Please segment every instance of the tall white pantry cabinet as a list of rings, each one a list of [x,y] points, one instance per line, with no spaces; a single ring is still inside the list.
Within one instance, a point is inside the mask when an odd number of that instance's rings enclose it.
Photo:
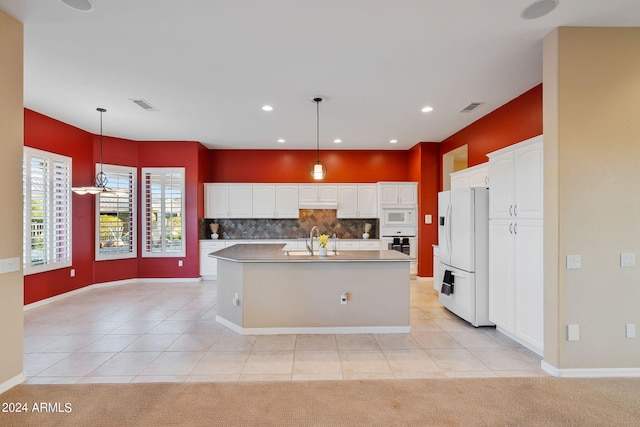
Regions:
[[[489,318],[499,330],[538,354],[543,355],[543,332],[544,328],[543,291],[543,145],[541,135],[489,154],[489,259]]]

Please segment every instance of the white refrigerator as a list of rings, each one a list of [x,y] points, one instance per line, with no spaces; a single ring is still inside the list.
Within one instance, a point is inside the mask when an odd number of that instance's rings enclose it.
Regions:
[[[447,309],[475,326],[494,325],[489,321],[488,266],[488,254],[489,206],[488,189],[472,187],[442,192],[438,193],[438,227],[439,269],[434,274],[434,287],[439,293],[439,300]]]

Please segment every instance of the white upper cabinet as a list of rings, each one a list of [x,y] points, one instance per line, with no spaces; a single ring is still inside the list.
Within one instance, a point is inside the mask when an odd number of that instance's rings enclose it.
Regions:
[[[229,211],[229,185],[209,184],[204,184],[205,198],[205,218],[227,218]]]
[[[229,218],[251,218],[253,213],[252,202],[252,185],[242,184],[233,184],[229,186]]]
[[[542,218],[543,212],[543,152],[542,137],[537,137],[489,154],[490,212],[490,218]]]
[[[488,162],[464,169],[450,174],[451,180],[451,189],[467,188],[472,187],[482,187],[486,188],[489,187],[488,176]]]
[[[276,193],[274,185],[253,185],[253,217],[258,218],[276,218]]]
[[[380,206],[417,206],[417,183],[413,182],[401,183],[396,183],[384,182],[378,184],[378,198]]]
[[[356,218],[358,215],[358,190],[356,185],[350,185],[348,186],[338,186],[338,203],[337,218]]]
[[[252,217],[252,184],[205,184],[205,218],[248,218]]]
[[[358,216],[362,218],[375,218],[378,216],[377,203],[377,185],[358,185]]]
[[[276,212],[278,218],[299,218],[299,201],[298,186],[292,185],[276,185]]]
[[[377,189],[376,185],[338,185],[338,203],[337,218],[377,218]]]
[[[322,204],[333,205],[334,210],[338,200],[338,192],[337,185],[313,184],[299,185],[299,201],[301,208],[305,208],[305,204],[315,204],[320,208]]]

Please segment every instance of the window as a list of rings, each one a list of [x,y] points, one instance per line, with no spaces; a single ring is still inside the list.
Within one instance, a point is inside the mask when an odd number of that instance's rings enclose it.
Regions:
[[[31,274],[71,266],[71,235],[72,229],[71,178],[72,162],[71,158],[27,147],[23,149],[23,264],[24,274]]]
[[[136,179],[137,169],[132,167],[109,165],[102,164],[102,170],[108,179],[107,187],[115,191],[98,193],[96,197],[96,260],[104,260],[130,258],[137,257],[136,231],[136,211],[135,207],[136,195]]]
[[[185,225],[183,216],[185,204],[184,198],[185,168],[142,168],[142,176],[144,188],[143,201],[143,218],[144,224],[142,257],[184,257],[186,253],[184,235]]]

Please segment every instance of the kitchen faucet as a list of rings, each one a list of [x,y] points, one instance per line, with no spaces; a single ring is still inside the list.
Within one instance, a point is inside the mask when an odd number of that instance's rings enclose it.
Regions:
[[[313,226],[310,232],[310,245],[308,244],[306,245],[309,252],[312,257],[314,253],[313,250],[313,237],[314,229],[316,232],[316,236],[319,237],[319,230],[317,226]]]

